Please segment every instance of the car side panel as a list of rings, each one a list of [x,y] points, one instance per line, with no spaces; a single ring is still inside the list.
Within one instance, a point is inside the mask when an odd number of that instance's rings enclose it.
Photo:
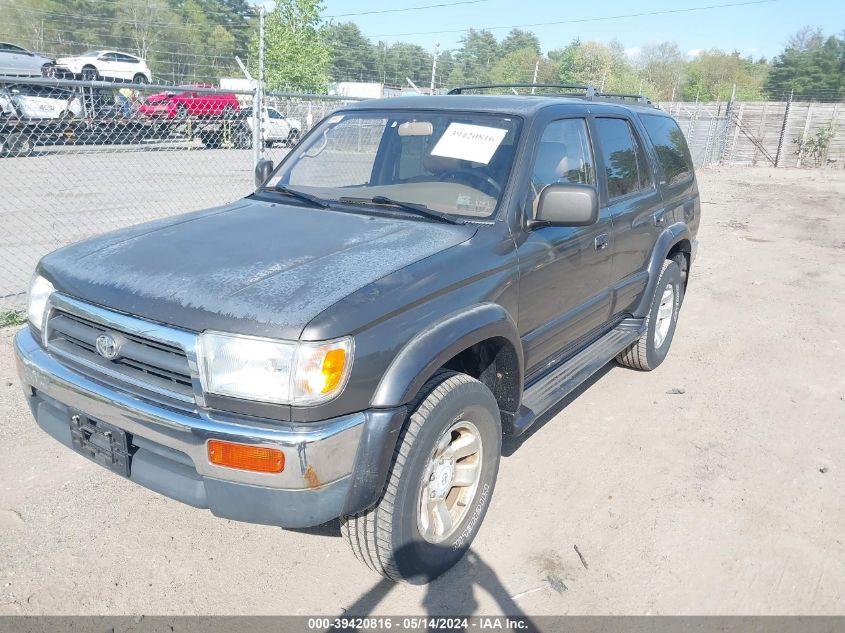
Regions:
[[[516,322],[518,294],[517,254],[512,240],[503,222],[479,228],[476,234],[464,242],[391,274],[341,300],[309,323],[301,334],[302,340],[324,340],[351,334],[355,337],[354,361],[347,388],[336,400],[321,406],[291,408],[291,419],[309,421],[332,417],[334,411],[358,411],[370,407],[374,394],[381,394],[374,407],[406,405],[408,385],[428,378],[429,358],[419,362],[420,373],[413,377],[403,364],[400,372],[388,374],[388,369],[403,350],[422,334],[445,319],[460,319],[464,312],[477,319],[479,327],[491,325],[491,321],[483,318],[498,310],[494,328],[486,330],[492,336],[503,336],[505,321]],[[430,358],[461,351],[459,340],[449,343],[448,336],[432,337],[420,350],[430,351]],[[422,357],[409,349],[408,357]],[[384,379],[401,381],[388,386]],[[512,345],[519,347],[518,338]],[[460,337],[463,343],[471,339]]]

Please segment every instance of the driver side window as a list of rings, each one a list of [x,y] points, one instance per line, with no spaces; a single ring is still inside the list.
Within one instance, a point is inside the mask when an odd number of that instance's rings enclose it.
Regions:
[[[595,185],[595,168],[586,121],[580,118],[554,120],[545,129],[539,144],[532,174],[533,205],[536,210],[540,194],[546,186],[559,183],[566,184],[570,183]]]

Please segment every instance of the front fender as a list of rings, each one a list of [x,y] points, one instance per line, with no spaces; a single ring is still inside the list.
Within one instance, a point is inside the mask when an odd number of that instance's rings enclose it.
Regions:
[[[407,343],[394,358],[378,385],[371,402],[372,407],[381,408],[400,406],[410,402],[427,380],[452,357],[475,344],[491,338],[503,338],[509,341],[516,351],[518,359],[518,373],[517,382],[521,390],[524,363],[521,341],[514,321],[503,307],[494,303],[484,303],[475,305],[447,316],[427,327]]]

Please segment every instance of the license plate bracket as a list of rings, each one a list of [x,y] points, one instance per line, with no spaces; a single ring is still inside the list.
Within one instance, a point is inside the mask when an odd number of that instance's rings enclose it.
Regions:
[[[129,440],[125,431],[103,421],[92,419],[80,413],[73,413],[70,418],[70,428],[73,447],[77,452],[97,463],[125,477],[129,477],[131,457],[129,447]]]

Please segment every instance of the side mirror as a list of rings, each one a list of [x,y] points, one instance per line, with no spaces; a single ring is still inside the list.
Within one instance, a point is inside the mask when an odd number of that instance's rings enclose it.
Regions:
[[[274,166],[273,161],[265,159],[261,159],[256,163],[254,176],[256,189],[263,186],[269,178],[273,170]]]
[[[582,184],[552,184],[542,190],[536,212],[536,217],[528,223],[530,228],[539,228],[545,226],[588,226],[597,222],[599,214],[599,204],[597,191],[594,186]]]

